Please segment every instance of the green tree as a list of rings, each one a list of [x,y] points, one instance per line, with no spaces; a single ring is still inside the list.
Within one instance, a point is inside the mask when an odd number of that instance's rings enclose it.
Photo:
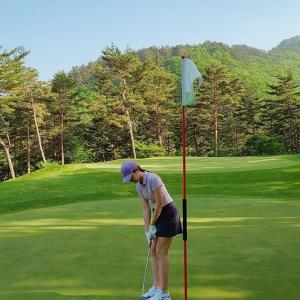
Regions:
[[[274,155],[283,153],[284,149],[284,147],[276,138],[267,136],[265,134],[261,133],[260,134],[256,134],[249,137],[246,142],[245,145],[244,153],[247,155]]]
[[[223,116],[222,111],[230,106],[230,81],[228,71],[220,64],[215,62],[210,65],[205,70],[204,77],[203,75],[204,82],[201,89],[201,96],[200,101],[201,105],[206,112],[204,113],[210,115],[210,122],[213,128],[213,134],[214,138],[213,141],[214,156],[218,156],[219,148],[219,128],[221,119]]]
[[[60,138],[61,160],[61,164],[64,165],[65,161],[64,145],[65,123],[71,110],[70,105],[70,95],[71,89],[73,85],[73,79],[63,71],[56,73],[52,81],[52,90],[56,95],[56,109],[59,116],[60,132]]]
[[[269,84],[269,89],[268,94],[272,97],[265,101],[263,108],[264,108],[264,121],[267,129],[270,134],[278,138],[285,146],[286,151],[293,153],[300,151],[299,140],[299,134],[300,126],[299,128],[300,110],[300,102],[299,98],[300,94],[299,87],[295,82],[292,73],[288,73],[287,75],[276,75],[277,83],[273,84]]]
[[[241,149],[244,144],[245,140],[245,135],[246,127],[241,114],[242,104],[241,102],[244,94],[245,94],[245,89],[243,85],[239,79],[234,79],[229,81],[229,91],[228,98],[225,104],[221,107],[222,121],[220,133],[221,140],[224,147],[223,155],[238,155],[241,153]]]
[[[15,108],[19,100],[17,93],[20,87],[24,81],[24,59],[28,53],[22,48],[16,48],[10,51],[2,51],[0,47],[0,144],[4,151],[7,162],[9,169],[11,178],[15,178],[15,173],[10,152],[12,146],[11,141],[11,130],[15,120],[14,115]]]
[[[161,147],[163,147],[166,136],[169,130],[171,121],[174,114],[174,110],[177,106],[174,100],[174,94],[176,86],[176,77],[172,74],[168,73],[164,68],[156,64],[152,61],[146,61],[141,67],[142,71],[140,74],[141,77],[138,92],[140,92],[145,103],[148,118],[143,121],[143,131],[148,133],[148,140],[150,136],[155,137],[156,141]]]
[[[142,100],[136,92],[136,87],[137,81],[140,77],[138,73],[141,63],[137,55],[132,50],[128,49],[122,53],[116,46],[112,45],[112,46],[105,49],[102,57],[108,69],[113,88],[113,95],[119,97],[123,105],[124,112],[126,116],[130,138],[131,144],[131,149],[133,158],[136,159],[135,143],[133,122],[132,115],[134,111],[138,111],[139,107],[141,108]]]
[[[239,113],[240,119],[244,124],[245,122],[245,128],[244,130],[246,134],[252,134],[252,135],[256,134],[260,127],[261,123],[260,116],[260,112],[261,106],[260,99],[255,93],[255,91],[246,91],[246,92],[242,97],[240,102]]]
[[[47,84],[38,80],[38,74],[36,70],[32,69],[26,69],[25,77],[24,90],[24,100],[23,100],[29,115],[28,117],[33,119],[35,130],[36,135],[38,142],[40,154],[42,158],[43,163],[46,163],[45,151],[43,146],[39,126],[44,123],[44,117],[50,114],[47,110],[46,103],[42,100],[50,96],[51,91],[51,87]],[[28,161],[27,168],[28,174],[30,171],[30,139],[28,141]],[[30,129],[30,121],[28,121],[28,132]],[[27,138],[29,139],[29,133]]]

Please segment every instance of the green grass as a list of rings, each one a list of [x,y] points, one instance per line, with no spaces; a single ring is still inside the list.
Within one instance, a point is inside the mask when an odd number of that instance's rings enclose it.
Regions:
[[[119,167],[122,161],[94,164],[76,164],[56,167],[52,166],[14,180],[0,183],[0,300],[45,300],[138,299],[142,283],[147,250],[144,236],[140,202],[132,184],[120,185]],[[188,158],[188,193],[189,227],[188,253],[189,265],[189,300],[204,299],[298,300],[300,296],[300,156],[274,156],[268,157],[210,158]],[[140,160],[142,166],[161,175],[174,199],[181,210],[181,161],[179,157]],[[176,237],[170,252],[171,271],[170,290],[174,300],[183,300],[182,255],[182,237]]]

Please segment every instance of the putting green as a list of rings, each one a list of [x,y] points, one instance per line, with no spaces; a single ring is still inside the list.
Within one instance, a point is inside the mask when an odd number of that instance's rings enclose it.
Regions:
[[[120,185],[119,167],[122,161],[92,164],[83,164],[49,167],[11,181],[0,183],[0,300],[109,299],[139,299],[147,251],[144,235],[140,203],[132,184]],[[268,157],[210,158],[188,158],[188,193],[189,227],[188,253],[189,259],[189,299],[241,299],[270,300],[277,299],[298,300],[300,293],[299,283],[300,279],[300,156],[274,156]],[[161,175],[181,210],[181,158],[159,158],[140,160],[142,166]],[[182,242],[180,236],[175,239],[170,252],[171,273],[170,278],[170,291],[174,300],[183,300],[182,255]]]

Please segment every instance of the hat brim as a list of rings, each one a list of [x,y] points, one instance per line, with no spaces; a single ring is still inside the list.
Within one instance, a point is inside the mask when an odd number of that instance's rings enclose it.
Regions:
[[[132,173],[130,174],[129,174],[124,177],[123,178],[123,183],[127,183],[130,182],[130,181],[132,177]]]

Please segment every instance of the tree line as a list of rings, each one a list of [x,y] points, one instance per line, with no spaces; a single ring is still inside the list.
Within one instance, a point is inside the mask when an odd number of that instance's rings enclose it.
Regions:
[[[58,162],[62,164],[74,162],[97,162],[130,157],[135,158],[181,155],[181,134],[180,103],[181,99],[180,54],[164,60],[158,53],[164,49],[136,51],[129,49],[123,51],[113,45],[104,49],[100,58],[86,66],[75,67],[68,73],[61,71],[56,73],[50,82],[39,81],[37,70],[26,67],[24,61],[29,52],[19,47],[9,51],[0,49],[0,180],[4,180],[25,174],[52,162]],[[187,110],[187,154],[194,156],[215,156],[258,155],[300,152],[300,112],[299,87],[292,72],[288,71],[284,74],[272,74],[272,81],[266,83],[264,92],[258,91],[257,87],[239,77],[234,70],[226,65],[219,59],[213,58],[204,66],[198,66],[203,76],[204,82],[196,94],[197,104]],[[188,50],[183,46],[176,54]]]

